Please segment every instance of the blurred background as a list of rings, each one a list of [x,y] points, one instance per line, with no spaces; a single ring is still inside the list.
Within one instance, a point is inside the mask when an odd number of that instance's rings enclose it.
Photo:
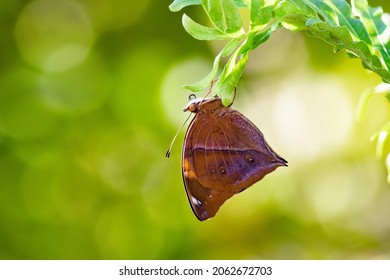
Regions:
[[[215,218],[201,223],[194,216],[187,201],[181,177],[180,156],[185,129],[179,134],[169,159],[163,157],[174,135],[187,116],[181,109],[186,105],[189,92],[182,89],[182,85],[198,81],[210,71],[213,59],[223,44],[197,41],[188,35],[181,26],[181,13],[173,13],[167,8],[171,1],[38,0],[32,1],[6,0],[0,2],[0,259],[390,259],[390,189],[386,182],[386,169],[375,156],[375,146],[368,138],[389,120],[390,112],[385,101],[380,97],[371,99],[365,120],[357,122],[355,116],[359,97],[364,90],[380,83],[380,78],[362,68],[359,60],[348,59],[344,51],[334,54],[332,48],[321,41],[281,29],[267,42],[250,55],[249,64],[239,85],[235,106],[261,129],[271,147],[290,162],[288,168],[280,168],[249,189],[226,202]],[[200,8],[195,7],[184,10],[193,18],[204,23],[208,22]],[[379,4],[390,13],[390,4],[384,1],[371,1],[372,7]]]

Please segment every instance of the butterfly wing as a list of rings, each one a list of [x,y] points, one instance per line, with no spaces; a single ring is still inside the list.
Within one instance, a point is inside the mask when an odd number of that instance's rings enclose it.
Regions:
[[[274,170],[279,166],[286,165],[286,161],[275,153],[268,145],[259,129],[243,115],[234,109],[224,107],[219,99],[213,99],[202,104],[200,109],[188,128],[183,150],[183,179],[190,204],[198,219],[203,220],[213,217],[224,202],[235,194],[247,188]]]

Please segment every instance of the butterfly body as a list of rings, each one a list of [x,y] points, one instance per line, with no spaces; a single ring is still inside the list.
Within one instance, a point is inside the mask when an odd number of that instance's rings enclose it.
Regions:
[[[223,106],[219,98],[192,100],[184,110],[194,112],[195,116],[188,127],[184,143],[182,155],[182,175],[188,199],[197,218],[202,221],[215,216],[221,205],[228,199],[249,187],[280,166],[287,165],[286,161],[272,150],[265,141],[262,133],[252,122],[234,108]]]

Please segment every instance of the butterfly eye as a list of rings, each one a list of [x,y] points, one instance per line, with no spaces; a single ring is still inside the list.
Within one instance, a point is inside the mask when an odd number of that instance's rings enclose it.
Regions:
[[[191,112],[196,112],[197,110],[197,106],[193,103],[189,105],[188,110]]]

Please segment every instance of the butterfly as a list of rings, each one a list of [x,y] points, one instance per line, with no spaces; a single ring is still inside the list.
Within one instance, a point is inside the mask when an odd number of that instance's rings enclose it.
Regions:
[[[262,133],[248,118],[230,106],[225,107],[222,103],[220,98],[216,97],[210,99],[200,98],[191,100],[183,111],[189,111],[195,114],[187,130],[182,151],[182,176],[188,200],[195,215],[199,220],[203,221],[215,216],[222,204],[231,197],[249,187],[280,166],[287,166],[287,161],[274,152],[266,142]]]

